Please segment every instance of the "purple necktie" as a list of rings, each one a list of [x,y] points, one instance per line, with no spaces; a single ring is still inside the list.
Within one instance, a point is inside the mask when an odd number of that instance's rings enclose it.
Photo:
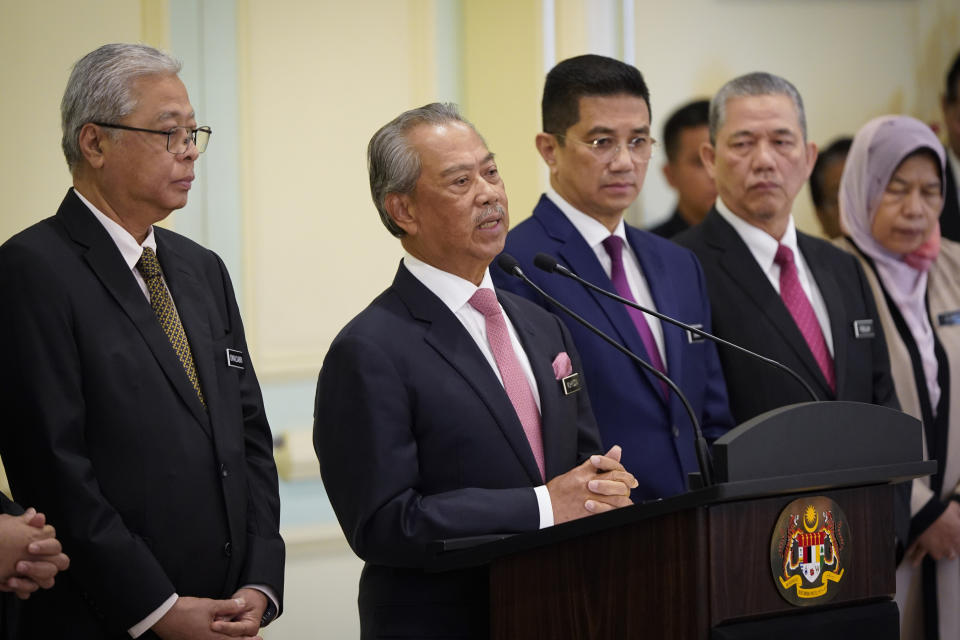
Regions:
[[[530,386],[512,344],[506,323],[493,290],[488,288],[478,288],[468,302],[485,317],[487,338],[502,378],[504,387],[519,418],[531,448],[542,478],[546,479],[540,415]]]
[[[603,245],[611,259],[611,271],[610,278],[618,295],[632,302],[636,301],[631,291],[627,280],[622,257],[623,239],[618,236],[611,235],[603,240]],[[628,306],[627,310],[647,352],[650,363],[661,373],[666,373],[665,367],[652,332],[643,312]],[[660,382],[665,397],[669,394],[669,388],[664,382]]]
[[[822,331],[814,311],[800,283],[793,253],[789,247],[781,244],[778,247],[774,262],[780,266],[780,296],[794,320],[831,389],[835,394],[836,388],[834,366],[833,360],[826,345]]]

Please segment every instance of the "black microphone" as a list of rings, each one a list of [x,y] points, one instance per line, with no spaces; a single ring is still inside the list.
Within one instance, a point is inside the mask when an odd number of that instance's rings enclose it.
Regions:
[[[497,259],[498,266],[509,275],[519,278],[553,304],[622,353],[636,362],[666,384],[677,396],[681,401],[690,419],[694,430],[696,453],[701,475],[702,487],[713,486],[712,465],[707,444],[702,432],[700,425],[692,406],[676,384],[668,377],[651,365],[554,298],[549,295],[527,277],[523,272],[515,258],[505,253],[501,253]]]
[[[563,265],[559,263],[557,259],[547,253],[539,253],[533,258],[534,265],[540,269],[549,273],[557,273],[574,280],[589,289],[671,324],[757,359],[792,376],[805,390],[814,402],[820,401],[815,392],[803,378],[793,370],[780,362],[763,356],[697,328],[679,321],[656,311],[649,309],[606,290],[584,279]]]

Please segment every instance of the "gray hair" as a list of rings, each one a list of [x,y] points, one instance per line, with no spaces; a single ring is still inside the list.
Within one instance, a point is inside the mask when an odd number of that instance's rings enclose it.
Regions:
[[[150,75],[178,75],[181,69],[181,63],[166,53],[147,45],[117,43],[104,45],[84,56],[73,66],[61,104],[62,146],[69,169],[73,172],[83,158],[79,145],[79,132],[85,124],[96,121],[115,123],[133,112],[137,105],[132,89],[133,82],[140,77]]]
[[[804,143],[807,139],[807,129],[804,106],[801,96],[795,86],[784,78],[765,72],[753,72],[733,79],[726,83],[714,96],[711,101],[709,111],[709,135],[711,144],[715,145],[717,133],[725,121],[727,102],[732,98],[750,96],[777,95],[784,95],[790,98],[795,106],[803,136]]]
[[[407,134],[416,127],[423,124],[441,125],[453,121],[464,123],[476,132],[475,127],[460,114],[457,105],[452,103],[432,103],[404,112],[378,130],[371,139],[367,151],[367,158],[371,195],[384,225],[394,237],[403,237],[405,233],[390,216],[385,207],[386,196],[391,193],[408,194],[412,193],[420,176],[421,162],[419,154],[407,140]]]

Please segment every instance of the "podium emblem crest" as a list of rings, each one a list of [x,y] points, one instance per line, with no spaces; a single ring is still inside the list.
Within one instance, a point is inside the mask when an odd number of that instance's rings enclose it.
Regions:
[[[850,533],[845,514],[836,502],[824,496],[816,496],[794,500],[780,513],[771,541],[770,552],[771,568],[774,582],[781,596],[793,605],[806,606],[821,604],[830,600],[838,593],[845,575],[849,568],[850,548]]]

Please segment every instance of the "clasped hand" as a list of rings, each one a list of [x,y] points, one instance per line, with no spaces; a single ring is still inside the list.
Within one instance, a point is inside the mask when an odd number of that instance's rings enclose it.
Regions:
[[[638,483],[634,476],[625,470],[620,462],[621,448],[616,444],[604,455],[594,455],[580,465],[569,471],[550,480],[546,485],[551,500],[555,524],[572,520],[626,506],[631,505],[630,490],[637,487]]]
[[[21,599],[26,599],[39,588],[49,588],[53,586],[56,574],[67,569],[69,565],[69,559],[62,551],[61,543],[55,538],[55,528],[46,524],[45,515],[29,507],[21,516],[0,515],[0,591],[13,592]]]
[[[232,599],[220,600],[190,597],[179,597],[173,607],[151,628],[162,640],[215,640],[229,637],[244,640],[262,640],[258,634],[260,621],[267,604],[267,596],[256,589],[242,588],[233,594]]]
[[[960,505],[954,501],[950,501],[941,515],[922,533],[918,537],[906,552],[906,557],[913,566],[918,566],[924,557],[929,554],[934,560],[955,559],[960,551]]]

